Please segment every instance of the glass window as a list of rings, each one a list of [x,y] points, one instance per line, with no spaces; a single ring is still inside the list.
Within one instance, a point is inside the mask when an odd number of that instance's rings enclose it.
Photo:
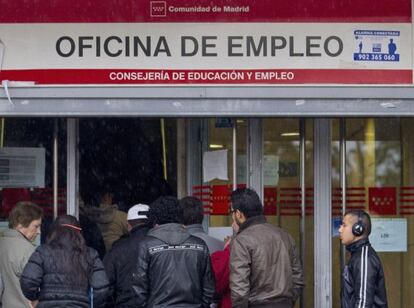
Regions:
[[[410,118],[353,118],[345,121],[346,131],[346,210],[357,209],[362,209],[368,212],[372,218],[373,228],[370,239],[382,261],[384,269],[389,307],[412,307],[414,303],[414,294],[408,289],[413,282],[413,277],[411,273],[414,269],[412,261],[414,250],[411,243],[414,218],[414,158],[412,154],[414,149],[414,136],[411,132],[414,120]],[[333,246],[333,259],[334,275],[334,307],[340,307],[340,275],[339,240],[334,239]],[[334,169],[333,186],[340,189],[339,176],[340,168],[339,145],[338,133],[334,140]],[[339,208],[342,198],[334,190],[333,203],[333,212],[340,216]],[[407,225],[407,233],[397,234],[392,231]],[[339,120],[334,131],[339,131]],[[407,250],[400,249],[407,244]],[[388,236],[396,237],[389,241]]]
[[[2,118],[0,122],[0,151],[1,155],[0,180],[1,195],[0,222],[2,228],[7,228],[7,218],[11,210],[18,201],[31,201],[43,208],[44,214],[41,237],[35,239],[39,242],[44,240],[48,226],[53,220],[53,146],[55,123],[57,124],[58,158],[58,214],[66,213],[66,121],[61,119],[43,118]]]
[[[263,119],[263,171],[264,193],[264,210],[268,221],[285,229],[294,237],[298,251],[301,247],[300,227],[301,223],[301,191],[300,174],[301,170],[300,153],[300,119]],[[313,307],[314,264],[313,259],[313,238],[314,234],[313,221],[313,123],[309,120],[305,120],[305,184],[306,190],[305,213],[305,233],[304,237],[305,245],[304,267],[305,271],[304,307]]]
[[[238,187],[246,186],[247,176],[247,146],[246,148],[248,122],[244,119],[224,118],[212,118],[208,120],[208,152],[215,151],[227,151],[224,155],[228,156],[224,158],[227,165],[227,169],[225,173],[226,179],[213,179],[205,183],[204,191],[208,193],[210,198],[206,198],[205,206],[210,208],[209,227],[230,227],[232,223],[231,215],[229,215],[229,202],[230,194],[233,189],[233,179],[234,175],[233,168],[233,126],[236,125],[236,146],[237,150],[236,159],[236,174]]]
[[[161,195],[177,195],[177,131],[176,119],[109,118],[81,119],[79,132],[80,140],[79,147],[80,159],[79,184],[82,201],[88,205],[98,205],[100,192],[104,190],[112,192],[116,203],[121,210],[126,211],[133,205],[137,203],[144,203],[149,204]]]

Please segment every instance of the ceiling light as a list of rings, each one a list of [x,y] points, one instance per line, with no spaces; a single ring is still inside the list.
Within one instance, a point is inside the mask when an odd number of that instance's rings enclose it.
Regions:
[[[210,143],[209,148],[216,149],[224,148],[224,145],[220,144],[211,144]]]
[[[298,136],[300,135],[299,132],[289,132],[285,133],[282,133],[281,136],[286,137],[294,136]]]

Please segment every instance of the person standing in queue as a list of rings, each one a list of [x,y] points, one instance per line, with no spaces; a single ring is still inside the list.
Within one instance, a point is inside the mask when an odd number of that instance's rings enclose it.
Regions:
[[[22,274],[24,268],[30,257],[35,250],[33,242],[40,233],[43,213],[42,209],[34,203],[24,201],[18,203],[11,211],[9,217],[9,229],[5,231],[0,239],[0,268],[1,278],[3,285],[3,290],[0,300],[4,308],[12,307],[15,308],[24,308],[31,307],[31,303],[26,299],[21,290],[19,280]]]
[[[133,288],[137,297],[137,307],[148,308],[167,307],[208,308],[212,302],[214,293],[214,277],[212,273],[209,252],[206,243],[199,238],[191,235],[181,223],[182,210],[177,199],[171,196],[157,198],[150,206],[148,217],[154,226],[140,244],[138,251],[137,265],[133,277]]]
[[[104,307],[109,292],[109,283],[101,261],[96,250],[86,246],[78,220],[72,215],[62,215],[55,220],[47,237],[46,243],[38,247],[30,258],[24,269],[20,279],[20,286],[25,297],[32,302],[38,302],[37,308],[55,308],[64,307],[95,308]]]
[[[230,283],[232,306],[236,308],[292,308],[303,290],[304,285],[302,265],[292,236],[282,229],[267,222],[263,212],[263,207],[258,195],[254,190],[247,188],[239,188],[232,192],[231,197],[232,215],[233,219],[239,226],[239,232],[232,242],[230,250]]]
[[[136,299],[132,286],[132,274],[135,270],[139,246],[151,227],[148,218],[149,206],[144,204],[137,204],[130,208],[127,215],[129,234],[121,238],[113,244],[112,248],[106,255],[104,259],[104,264],[110,284],[111,294],[107,307],[121,307],[125,308],[130,307],[136,307]]]

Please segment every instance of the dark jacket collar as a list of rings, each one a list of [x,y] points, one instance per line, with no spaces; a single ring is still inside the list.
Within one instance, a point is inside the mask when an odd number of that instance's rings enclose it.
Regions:
[[[363,238],[346,246],[346,248],[351,254],[355,252],[360,248],[363,246],[367,246],[365,245],[371,246],[371,245],[368,238]]]
[[[130,234],[139,233],[143,231],[141,230],[148,230],[150,229],[150,225],[148,224],[140,224],[134,227],[130,230]]]
[[[249,218],[241,225],[240,226],[240,232],[246,229],[251,226],[258,224],[262,224],[267,222],[267,221],[264,215],[257,215],[259,216],[254,216]]]

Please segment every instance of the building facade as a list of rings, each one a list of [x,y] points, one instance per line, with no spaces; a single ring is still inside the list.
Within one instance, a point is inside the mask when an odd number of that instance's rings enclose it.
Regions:
[[[414,275],[414,250],[412,246],[414,222],[414,136],[411,132],[414,122],[412,1],[339,1],[259,1],[164,1],[124,0],[114,5],[112,1],[26,2],[4,1],[0,18],[0,64],[1,165],[0,183],[2,200],[0,213],[3,225],[10,210],[18,200],[29,199],[43,206],[49,219],[63,212],[78,215],[81,204],[95,204],[103,191],[115,192],[120,209],[125,209],[138,202],[150,202],[161,194],[196,195],[202,199],[206,208],[206,227],[211,232],[228,232],[230,224],[228,197],[231,190],[241,186],[250,186],[260,193],[268,220],[287,229],[296,238],[305,269],[306,287],[300,307],[340,307],[339,295],[341,268],[347,257],[337,235],[342,213],[350,209],[365,209],[373,216],[374,227],[371,239],[384,265],[390,307],[410,307],[414,305],[414,293],[409,291]]]

